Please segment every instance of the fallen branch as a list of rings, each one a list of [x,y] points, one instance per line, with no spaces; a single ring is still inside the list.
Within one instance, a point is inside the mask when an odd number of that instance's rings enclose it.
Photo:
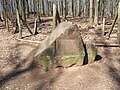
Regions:
[[[100,32],[101,33],[96,33],[84,32],[80,32],[80,34],[88,34],[92,35],[90,34],[94,35],[99,34],[103,34]]]
[[[23,23],[26,27],[30,33],[32,36],[33,34],[27,23],[23,20],[21,16],[20,15],[20,19],[21,19]]]
[[[26,42],[35,43],[40,44],[41,42],[42,41],[37,41],[27,40],[21,39],[17,39],[15,40]]]
[[[118,18],[118,12],[117,12],[114,19],[112,23],[112,26],[111,27],[107,38],[109,39],[113,29]]]
[[[120,45],[116,44],[94,44],[95,46],[100,47],[120,47]]]

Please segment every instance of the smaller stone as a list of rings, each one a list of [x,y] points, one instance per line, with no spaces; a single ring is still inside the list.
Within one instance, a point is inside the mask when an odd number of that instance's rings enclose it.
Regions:
[[[88,64],[93,63],[94,62],[97,55],[97,51],[96,47],[92,44],[87,44],[86,46],[88,57]]]

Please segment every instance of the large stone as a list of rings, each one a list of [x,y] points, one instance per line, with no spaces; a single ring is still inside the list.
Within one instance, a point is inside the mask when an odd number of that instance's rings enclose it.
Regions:
[[[68,34],[71,34],[71,33],[74,34],[73,32],[76,28],[77,30],[77,25],[76,25],[71,22],[63,22],[61,23],[53,30],[51,34],[46,37],[44,41],[40,44],[38,46],[34,51],[34,57],[37,57],[38,55],[39,62],[43,68],[51,67],[51,63],[53,63],[52,65],[54,64],[53,59],[55,58],[57,51],[58,51],[56,47],[57,45],[57,39],[63,37],[67,39],[67,38],[76,42],[79,42],[80,41],[74,40],[75,38],[76,40],[76,36],[75,36],[77,33],[74,35],[74,38],[73,38],[73,34],[72,36],[72,39],[70,39],[71,36],[69,35],[69,38],[68,36]],[[80,46],[78,45],[79,43],[77,45],[78,48]],[[77,37],[79,36],[78,34]],[[67,46],[66,47],[68,50]],[[76,47],[75,45],[74,48]],[[78,53],[79,55],[79,52]],[[56,65],[56,62],[55,63]]]
[[[75,64],[79,65],[83,65],[83,63],[85,55],[84,49],[83,42],[81,35],[79,34],[77,25],[75,25],[59,37],[56,41],[56,54],[58,58],[58,62],[61,66],[66,67],[67,67],[71,66]]]
[[[83,65],[84,58],[85,56],[84,47],[82,38],[79,32],[78,33],[78,29],[77,25],[70,22],[66,22],[59,24],[47,38],[36,48],[35,52],[35,56],[41,55],[39,57],[40,63],[42,66],[46,68],[51,67],[51,65],[56,64],[55,66],[58,66],[69,67],[75,64],[79,65]]]

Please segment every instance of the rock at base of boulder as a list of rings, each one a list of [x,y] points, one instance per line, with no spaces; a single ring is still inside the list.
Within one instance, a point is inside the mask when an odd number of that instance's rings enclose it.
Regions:
[[[77,65],[83,65],[83,63],[84,57],[79,55],[65,55],[57,57],[57,61],[58,65],[63,67],[66,68],[76,64]]]
[[[87,44],[86,46],[88,59],[88,64],[93,63],[94,62],[97,55],[97,51],[96,47],[92,44]]]

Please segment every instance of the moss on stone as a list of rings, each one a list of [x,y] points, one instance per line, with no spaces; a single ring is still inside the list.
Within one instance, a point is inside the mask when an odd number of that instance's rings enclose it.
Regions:
[[[93,63],[95,59],[97,54],[97,50],[92,50],[91,53],[89,53],[88,57],[89,63]]]
[[[97,50],[94,50],[93,52],[92,50],[91,57],[94,61],[97,54]]]
[[[58,62],[60,65],[66,68],[67,67],[69,67],[75,64],[78,64],[76,63],[80,60],[80,56],[78,55],[65,55],[63,56],[62,56]]]
[[[45,70],[45,72],[49,71],[50,66],[51,68],[52,62],[51,57],[44,54],[43,54],[39,56],[39,62],[44,72]]]

